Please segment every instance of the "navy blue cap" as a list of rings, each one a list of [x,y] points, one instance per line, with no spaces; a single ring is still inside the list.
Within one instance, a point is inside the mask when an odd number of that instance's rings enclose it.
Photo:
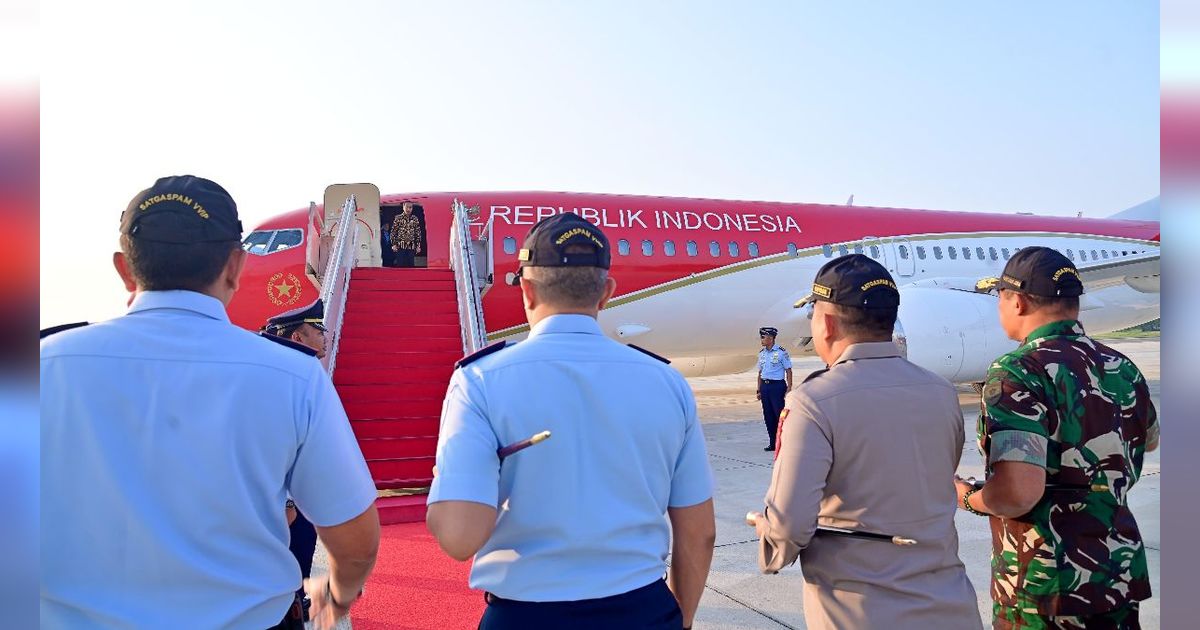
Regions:
[[[1084,288],[1076,266],[1065,256],[1052,248],[1038,246],[1024,248],[1015,253],[1007,263],[1001,276],[998,288],[1012,290],[1040,297],[1076,297],[1084,293]]]
[[[775,337],[778,333],[778,329],[774,327],[761,327],[759,330],[760,337],[763,336],[770,336]]]
[[[798,308],[815,301],[825,301],[839,305],[862,308],[890,308],[899,306],[900,293],[892,277],[885,267],[876,261],[862,254],[850,254],[830,260],[818,271],[810,294],[794,305]]]
[[[323,321],[324,309],[323,300],[319,299],[312,303],[277,315],[269,319],[264,327],[264,331],[276,335],[280,335],[292,328],[307,323],[322,331],[326,330]]]
[[[238,216],[236,203],[225,189],[210,180],[189,175],[159,178],[153,186],[137,194],[123,213],[121,219],[121,233],[139,239],[156,242],[180,244],[241,241],[242,226]]]

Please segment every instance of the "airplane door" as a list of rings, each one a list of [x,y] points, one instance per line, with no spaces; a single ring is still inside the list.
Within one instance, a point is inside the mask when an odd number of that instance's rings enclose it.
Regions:
[[[914,275],[915,271],[915,254],[910,241],[906,238],[891,238],[885,239],[888,243],[886,248],[894,266],[889,266],[889,270],[894,274],[904,277],[909,277]]]

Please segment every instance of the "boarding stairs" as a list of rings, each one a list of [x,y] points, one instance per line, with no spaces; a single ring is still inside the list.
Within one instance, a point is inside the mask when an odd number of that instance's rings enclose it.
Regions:
[[[441,407],[456,360],[482,346],[484,339],[480,301],[490,278],[490,261],[476,259],[477,255],[487,256],[486,238],[490,235],[490,224],[473,239],[467,209],[456,201],[452,226],[450,268],[379,268],[350,266],[340,318],[333,346],[332,377],[376,486],[381,492],[377,505],[383,525],[424,520],[426,495],[432,480]]]

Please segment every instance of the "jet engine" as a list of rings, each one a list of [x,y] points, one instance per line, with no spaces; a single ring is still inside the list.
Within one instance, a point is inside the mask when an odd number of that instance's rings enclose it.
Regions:
[[[1016,343],[1007,338],[998,321],[997,299],[996,295],[971,291],[936,287],[907,286],[900,288],[901,296],[897,326],[897,338],[907,346],[907,359],[955,383],[982,382],[993,360],[1016,347]]]

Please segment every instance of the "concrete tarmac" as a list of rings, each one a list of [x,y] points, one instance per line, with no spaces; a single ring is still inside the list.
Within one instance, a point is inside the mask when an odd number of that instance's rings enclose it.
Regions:
[[[773,576],[757,572],[757,538],[743,520],[747,511],[760,509],[770,479],[773,454],[762,450],[768,440],[759,405],[754,396],[755,374],[751,373],[689,379],[695,393],[716,483],[717,543],[712,568],[694,628],[709,630],[805,628],[801,592],[803,580],[798,563]],[[1158,450],[1146,456],[1142,477],[1130,493],[1130,501],[1147,549],[1151,583],[1155,596],[1141,605],[1141,621],[1144,628],[1160,628],[1160,496],[1160,459]],[[959,510],[956,519],[960,543],[959,555],[976,590],[979,610],[985,626],[990,628],[991,602],[989,590],[990,534],[987,520]],[[1159,339],[1104,340],[1136,363],[1148,379],[1155,404],[1159,405]],[[958,474],[983,478],[982,459],[973,438],[979,411],[979,396],[966,386],[959,388],[967,438]],[[795,361],[794,380],[797,384],[811,372],[824,366],[816,358]]]
[[[806,629],[802,605],[802,575],[798,564],[772,576],[757,572],[757,540],[743,519],[748,511],[761,509],[770,478],[773,453],[763,451],[767,438],[760,405],[754,397],[755,373],[689,379],[696,397],[716,485],[715,497],[717,540],[711,571],[694,625],[695,630]],[[1130,494],[1130,501],[1147,549],[1151,584],[1155,596],[1141,605],[1141,624],[1146,629],[1160,628],[1160,614],[1160,459],[1158,450],[1146,456],[1142,477]],[[956,519],[960,543],[959,555],[976,590],[979,610],[985,627],[990,627],[991,605],[989,589],[990,533],[986,519],[959,510]],[[1160,343],[1157,338],[1104,341],[1133,360],[1148,378],[1156,408],[1160,403]],[[967,439],[958,475],[983,478],[982,460],[973,438],[979,411],[979,396],[963,385],[959,397],[964,416]],[[794,376],[796,384],[822,365],[816,358],[795,361]],[[327,571],[327,559],[319,546],[313,569],[314,576]],[[351,626],[344,619],[338,630]]]

